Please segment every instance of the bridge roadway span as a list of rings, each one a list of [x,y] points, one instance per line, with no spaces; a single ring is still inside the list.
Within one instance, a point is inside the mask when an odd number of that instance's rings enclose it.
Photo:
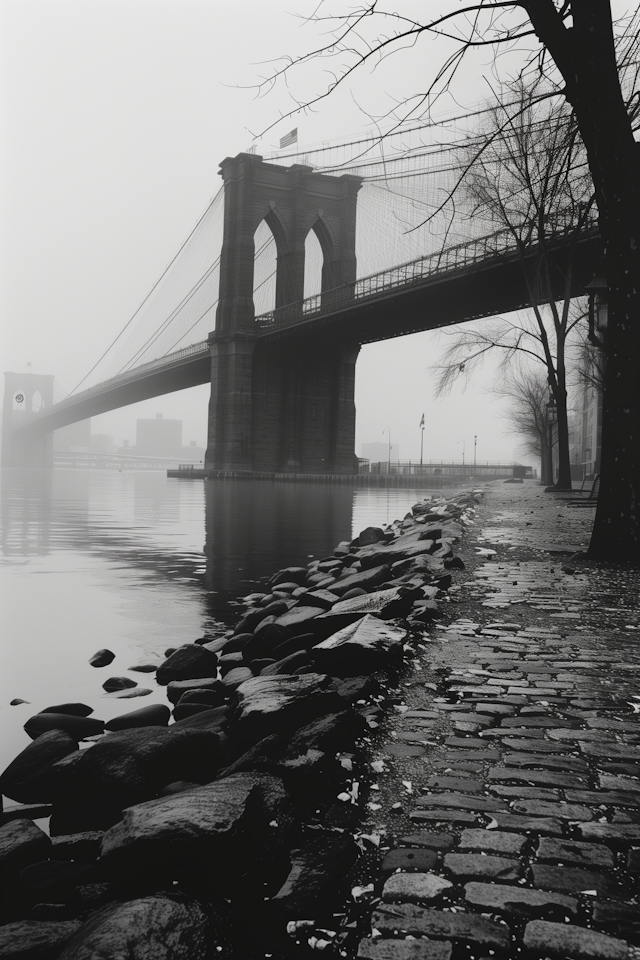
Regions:
[[[367,277],[300,302],[285,306],[255,319],[256,346],[296,338],[302,351],[308,350],[317,339],[337,347],[359,345],[479,319],[528,307],[529,299],[519,257],[505,233],[496,233]],[[44,410],[14,432],[24,439],[121,407],[212,381],[209,344],[205,340],[103,382]],[[601,252],[597,228],[592,226],[577,244],[572,265],[571,296],[580,296],[598,270]],[[549,254],[556,299],[564,298],[564,271],[567,254],[567,238],[560,237]]]

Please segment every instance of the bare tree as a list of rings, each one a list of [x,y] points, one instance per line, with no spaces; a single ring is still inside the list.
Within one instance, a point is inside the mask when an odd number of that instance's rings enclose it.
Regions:
[[[607,362],[603,420],[603,457],[600,494],[590,549],[592,555],[640,559],[640,379],[635,368],[640,351],[640,181],[634,132],[640,109],[638,90],[638,12],[614,28],[610,0],[478,0],[468,3],[442,0],[435,14],[418,21],[411,11],[384,9],[378,0],[366,0],[365,4],[334,16],[324,16],[325,4],[319,4],[312,20],[330,34],[314,51],[277,68],[268,83],[317,58],[329,58],[335,68],[328,86],[318,95],[295,105],[291,112],[315,105],[362,67],[383,61],[389,54],[435,36],[450,45],[422,91],[402,103],[394,114],[399,122],[429,110],[457,72],[466,54],[474,48],[490,48],[496,53],[495,70],[499,69],[498,51],[521,49],[523,74],[542,74],[550,84],[549,93],[564,99],[573,109],[584,146],[595,190],[609,299],[609,322],[606,346]],[[432,49],[424,58],[426,68],[434,61]]]
[[[547,419],[548,386],[545,377],[538,371],[520,369],[516,375],[512,374],[504,380],[502,386],[496,388],[493,392],[509,401],[505,416],[513,436],[517,438],[525,451],[540,460],[542,482],[551,482],[550,473],[550,460],[549,427]]]
[[[539,101],[539,81],[527,87],[521,80],[502,89],[502,99],[520,106],[515,117],[498,103],[490,113],[482,137],[486,145],[471,167],[463,191],[471,200],[471,216],[486,220],[488,227],[506,229],[514,239],[531,309],[529,314],[512,322],[504,319],[449,333],[453,341],[439,370],[437,392],[444,393],[458,375],[469,373],[490,351],[502,351],[502,367],[523,353],[544,365],[549,388],[557,409],[559,471],[556,489],[571,489],[567,396],[567,341],[576,325],[587,315],[572,307],[571,293],[574,252],[592,213],[593,189],[580,138],[571,112],[564,102]],[[561,267],[550,255],[561,236],[567,250]],[[563,299],[556,303],[557,289],[563,289]]]

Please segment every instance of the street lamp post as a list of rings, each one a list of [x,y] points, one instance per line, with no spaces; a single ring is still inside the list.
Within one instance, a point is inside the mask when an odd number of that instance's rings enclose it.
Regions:
[[[421,435],[420,460],[420,467],[422,473],[423,459],[423,446],[424,434],[425,418],[423,413],[420,423]]]
[[[474,472],[476,468],[477,443],[477,435],[474,435]]]
[[[547,476],[547,485],[552,486],[554,481],[553,470],[553,429],[556,424],[556,403],[554,397],[550,394],[550,398],[546,406],[546,410],[548,430],[548,453]]]

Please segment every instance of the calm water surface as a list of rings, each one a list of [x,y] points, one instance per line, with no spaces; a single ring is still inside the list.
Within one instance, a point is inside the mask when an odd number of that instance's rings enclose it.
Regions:
[[[330,553],[340,540],[350,539],[368,524],[383,525],[403,516],[428,491],[415,489],[354,489],[348,486],[242,481],[191,482],[166,479],[164,472],[54,469],[51,473],[4,471],[1,480],[0,596],[2,603],[2,660],[0,695],[0,770],[29,742],[21,726],[31,714],[51,704],[80,700],[94,707],[94,716],[105,719],[152,702],[166,702],[165,694],[148,674],[128,674],[153,693],[130,701],[105,698],[101,685],[108,676],[126,675],[131,665],[160,661],[166,648],[218,632],[238,614],[237,599],[258,588],[278,567],[302,564]],[[87,661],[100,647],[109,647],[117,656],[109,667],[95,670]],[[11,707],[10,700],[19,697],[30,703]]]

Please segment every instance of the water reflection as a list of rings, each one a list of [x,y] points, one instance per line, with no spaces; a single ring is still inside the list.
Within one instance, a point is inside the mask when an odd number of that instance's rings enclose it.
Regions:
[[[224,614],[226,603],[240,592],[245,593],[280,567],[307,564],[309,557],[325,557],[342,540],[350,540],[354,490],[349,486],[308,483],[293,484],[280,481],[238,481],[216,480],[205,483],[206,555],[206,585],[210,594],[210,610],[218,615]]]
[[[0,541],[3,557],[13,556],[46,555],[50,548],[50,525],[52,490],[52,470],[22,470],[8,469],[2,471],[2,481],[0,489]]]

